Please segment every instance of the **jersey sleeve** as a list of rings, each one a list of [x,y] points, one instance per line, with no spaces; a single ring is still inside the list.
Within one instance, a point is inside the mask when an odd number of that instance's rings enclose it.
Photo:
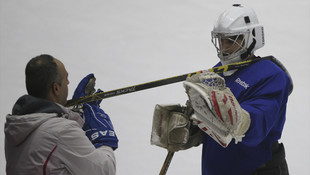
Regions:
[[[254,146],[260,143],[267,137],[274,140],[270,142],[278,140],[281,136],[285,119],[286,103],[288,98],[290,85],[290,81],[288,77],[284,72],[280,71],[278,73],[271,75],[264,79],[257,82],[255,86],[248,91],[243,99],[240,103],[243,109],[244,109],[250,113],[251,120],[251,124],[249,129],[247,132],[243,143],[249,146]],[[246,97],[248,94],[248,98]]]
[[[79,175],[92,174],[111,175],[115,175],[116,171],[116,163],[114,153],[111,147],[106,146],[102,146],[96,149],[86,136],[84,131],[76,124],[71,124],[66,126],[66,127],[60,134],[59,141],[59,145],[57,149],[59,155],[58,155],[62,162],[67,166],[68,170],[73,174]]]

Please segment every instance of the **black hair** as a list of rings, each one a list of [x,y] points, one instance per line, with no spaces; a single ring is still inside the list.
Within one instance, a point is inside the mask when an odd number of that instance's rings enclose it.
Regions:
[[[28,63],[25,70],[26,78],[26,86],[28,94],[33,96],[36,97],[45,99],[47,96],[51,87],[52,87],[53,83],[57,83],[61,86],[61,77],[59,73],[59,70],[54,58],[50,55],[44,54],[42,54],[31,59]]]

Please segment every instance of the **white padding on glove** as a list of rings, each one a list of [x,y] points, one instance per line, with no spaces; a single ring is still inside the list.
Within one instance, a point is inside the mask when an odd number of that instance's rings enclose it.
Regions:
[[[248,112],[241,108],[240,104],[232,93],[229,88],[225,87],[225,82],[223,78],[216,74],[211,72],[205,72],[201,74],[193,75],[196,77],[190,77],[184,82],[184,86],[189,97],[195,112],[195,114],[191,119],[196,120],[199,127],[201,129],[210,136],[222,146],[226,148],[233,138],[235,139],[235,143],[241,142],[243,138],[245,133],[248,129],[250,124],[250,117]]]

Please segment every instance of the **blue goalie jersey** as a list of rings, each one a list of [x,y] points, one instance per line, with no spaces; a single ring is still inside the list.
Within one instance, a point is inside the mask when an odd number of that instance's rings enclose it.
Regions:
[[[268,59],[263,59],[263,60],[255,63],[245,68],[239,70],[230,76],[223,76],[226,82],[226,86],[229,87],[239,102],[242,108],[249,112],[251,119],[250,129],[246,132],[242,142],[235,144],[233,140],[226,149],[222,147],[210,137],[205,134],[203,141],[202,164],[202,175],[248,175],[271,158],[272,154],[271,149],[272,144],[280,139],[286,116],[286,106],[290,89],[291,81],[288,75],[278,66]],[[217,66],[221,65],[220,62]]]

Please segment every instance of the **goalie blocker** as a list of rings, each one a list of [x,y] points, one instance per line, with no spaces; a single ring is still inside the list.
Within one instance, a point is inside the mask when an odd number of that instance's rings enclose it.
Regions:
[[[159,146],[165,148],[169,151],[174,152],[181,150],[185,150],[194,146],[200,145],[202,140],[202,131],[195,125],[193,125],[190,119],[190,115],[194,113],[189,103],[185,108],[178,104],[166,105],[162,105],[156,104],[153,117],[153,123],[151,137],[151,144]]]

